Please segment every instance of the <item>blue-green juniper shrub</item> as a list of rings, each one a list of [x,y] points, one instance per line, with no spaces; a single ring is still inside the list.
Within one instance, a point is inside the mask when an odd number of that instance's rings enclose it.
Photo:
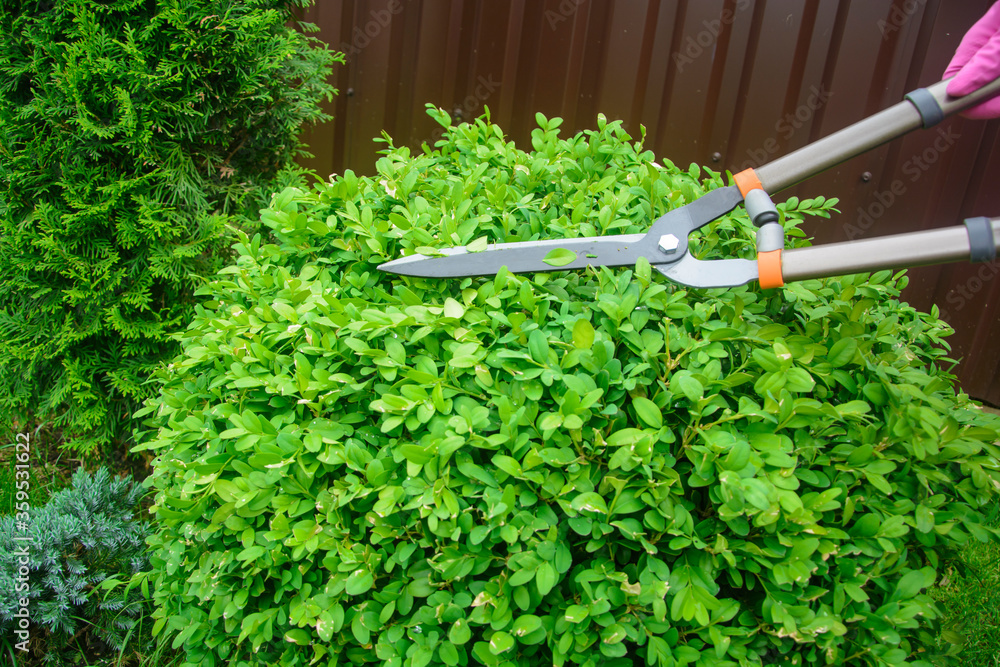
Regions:
[[[128,640],[136,647],[143,635],[132,630],[139,619],[150,612],[150,600],[137,588],[128,589],[127,580],[150,569],[146,541],[151,532],[150,524],[136,517],[144,488],[128,477],[114,478],[105,467],[91,475],[81,468],[74,474],[71,487],[55,493],[43,507],[30,510],[28,518],[15,514],[0,518],[0,631],[6,637],[26,642],[30,653],[16,652],[23,660],[42,648],[46,663],[71,664],[74,655],[121,650]],[[14,633],[21,629],[22,600],[27,600],[30,623],[26,637]],[[145,642],[151,641],[147,628]]]

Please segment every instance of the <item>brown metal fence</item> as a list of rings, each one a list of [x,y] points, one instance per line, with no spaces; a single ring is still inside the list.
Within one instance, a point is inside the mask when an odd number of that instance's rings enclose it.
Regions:
[[[635,137],[644,125],[649,148],[681,165],[693,162],[731,171],[757,166],[898,102],[907,91],[938,81],[963,34],[987,9],[991,0],[952,2],[933,0],[319,0],[303,17],[321,27],[319,37],[348,54],[348,64],[335,72],[340,94],[329,108],[335,119],[305,137],[315,158],[306,163],[325,174],[350,169],[370,174],[379,145],[371,141],[386,130],[398,144],[415,145],[433,139],[436,125],[424,112],[425,102],[451,110],[456,119],[472,119],[488,105],[494,119],[518,144],[527,146],[536,111],[564,118],[564,133],[594,127],[598,112],[623,120]],[[839,196],[842,214],[808,229],[820,243],[946,226],[973,215],[1000,216],[1000,123],[952,119],[934,129],[915,133],[852,160],[782,195]],[[906,299],[923,310],[937,303],[957,332],[950,340],[964,390],[981,400],[1000,403],[1000,263],[974,266],[966,264],[912,270]]]

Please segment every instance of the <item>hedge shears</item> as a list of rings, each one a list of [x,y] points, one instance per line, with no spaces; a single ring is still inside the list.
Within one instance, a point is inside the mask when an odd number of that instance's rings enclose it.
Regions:
[[[734,174],[734,184],[712,190],[694,201],[670,211],[656,220],[645,234],[618,235],[491,244],[480,250],[466,246],[444,249],[436,256],[413,254],[379,265],[379,270],[415,277],[441,278],[495,275],[503,266],[513,273],[558,271],[605,266],[633,266],[641,256],[672,282],[695,288],[719,288],[740,286],[755,280],[764,288],[774,288],[796,280],[911,267],[963,260],[978,262],[994,260],[1000,239],[1000,218],[972,217],[959,226],[802,248],[784,248],[784,233],[777,210],[769,196],[913,130],[932,127],[949,116],[1000,93],[1000,78],[968,96],[954,98],[946,94],[948,79],[907,94],[904,101],[763,166]],[[741,202],[757,228],[757,259],[696,259],[689,248],[689,234],[735,209]],[[555,250],[562,257],[556,266],[550,258]]]

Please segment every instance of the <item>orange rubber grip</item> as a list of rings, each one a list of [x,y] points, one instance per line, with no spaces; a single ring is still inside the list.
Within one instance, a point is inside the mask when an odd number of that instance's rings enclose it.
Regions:
[[[782,249],[764,252],[758,254],[758,261],[759,283],[762,288],[767,289],[780,287],[785,284],[783,279],[781,257]]]
[[[761,182],[754,169],[749,168],[734,175],[734,181],[744,197],[751,191],[755,189],[763,189]]]

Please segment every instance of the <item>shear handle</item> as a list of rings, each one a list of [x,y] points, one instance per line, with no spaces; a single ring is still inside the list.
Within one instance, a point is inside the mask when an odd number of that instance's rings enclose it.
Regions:
[[[994,218],[974,218],[966,221],[965,225],[867,239],[785,250],[781,254],[781,273],[785,282],[890,269],[900,269],[965,260],[978,261],[990,261],[996,257],[996,249],[1000,244],[1000,217]]]
[[[843,162],[936,120],[952,115],[1000,93],[1000,77],[975,92],[957,99],[946,94],[948,79],[910,93],[908,99],[754,170],[760,186],[767,192],[776,193]]]

